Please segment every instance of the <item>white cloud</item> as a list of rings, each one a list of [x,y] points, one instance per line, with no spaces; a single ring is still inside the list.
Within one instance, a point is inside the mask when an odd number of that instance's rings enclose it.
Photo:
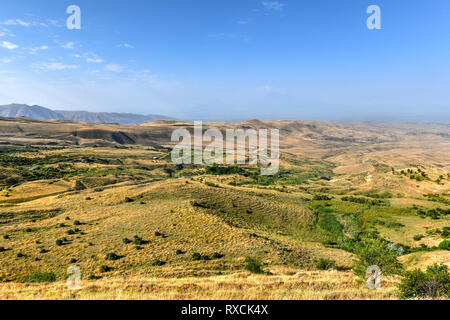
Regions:
[[[42,63],[34,64],[33,63],[32,68],[43,70],[48,70],[57,71],[71,69],[75,69],[79,67],[80,66],[74,65],[68,65],[58,62],[44,62],[46,63]]]
[[[10,63],[14,60],[11,59],[9,58],[5,58],[1,60],[0,61],[0,62],[5,64]]]
[[[85,59],[87,63],[98,63],[96,64],[103,63],[104,61],[104,60],[94,53],[86,53],[82,55],[78,54],[71,55],[75,58],[80,59],[84,58]]]
[[[24,22],[24,21],[20,19],[16,19],[16,21],[18,24],[19,25],[25,27],[29,27],[31,24],[27,22]]]
[[[120,47],[129,48],[127,49],[132,49],[135,47],[127,43],[124,44],[120,45]]]
[[[48,27],[50,23],[50,25],[55,25],[54,21],[53,20],[49,20],[49,24],[47,23],[40,22],[36,21],[28,22],[21,19],[9,19],[1,23],[0,24],[1,25],[15,26],[30,27],[35,26]]]
[[[277,1],[263,1],[262,4],[265,10],[270,11],[283,11],[285,4],[281,2]]]
[[[62,48],[67,49],[74,49],[75,47],[75,43],[73,42],[65,42],[67,43],[62,43],[60,44]]]
[[[121,65],[115,64],[108,64],[110,65],[106,65],[103,69],[104,71],[113,72],[121,72],[123,71],[123,67]]]
[[[99,58],[87,58],[86,61],[88,63],[103,63],[104,61],[103,59]]]
[[[8,29],[1,27],[0,28],[0,37],[7,36],[5,35],[12,36],[12,34]]]
[[[5,49],[12,50],[17,49],[19,46],[10,42],[4,41],[0,44],[0,47],[7,48]]]
[[[6,25],[10,25],[27,27],[31,26],[31,23],[26,22],[20,19],[11,19],[7,20],[0,24]]]
[[[35,54],[39,51],[48,50],[49,48],[48,46],[44,45],[43,46],[35,47],[30,48],[29,51],[30,54]]]

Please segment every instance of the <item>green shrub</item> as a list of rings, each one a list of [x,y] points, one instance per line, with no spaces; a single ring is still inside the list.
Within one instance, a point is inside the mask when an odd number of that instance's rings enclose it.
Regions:
[[[206,174],[211,175],[228,175],[239,174],[245,172],[241,167],[235,166],[231,166],[227,167],[223,166],[219,166],[216,164],[214,165],[206,168]]]
[[[357,258],[354,265],[354,270],[357,275],[364,276],[369,266],[377,265],[381,269],[384,275],[401,274],[403,270],[402,264],[397,260],[398,252],[390,248],[388,242],[380,239],[364,239],[355,249],[354,253],[356,254]]]
[[[424,237],[424,235],[422,235],[418,234],[420,235],[416,235],[412,238],[416,241],[419,241],[423,239]]]
[[[77,262],[77,259],[73,258],[71,259],[70,259],[69,263],[72,264]]]
[[[75,220],[74,222],[74,226],[80,226],[81,224],[82,223],[78,220]]]
[[[215,260],[216,259],[220,259],[224,257],[224,255],[217,252],[216,252],[210,257]]]
[[[101,266],[99,270],[100,270],[101,273],[105,273],[109,272],[113,270],[113,268],[105,265]]]
[[[246,270],[252,273],[258,274],[262,274],[263,272],[262,268],[262,264],[260,260],[249,257],[246,258],[245,270]]]
[[[166,262],[162,261],[158,259],[158,260],[155,261],[151,264],[154,266],[162,266],[166,264]]]
[[[135,201],[134,199],[127,197],[125,199],[126,204],[127,203],[131,203]]]
[[[64,241],[60,239],[59,239],[57,240],[56,241],[56,245],[60,246],[64,245]]]
[[[336,262],[332,260],[323,258],[319,260],[316,266],[318,270],[325,270],[334,269],[338,266],[336,266]]]
[[[125,244],[129,244],[132,243],[132,240],[128,239],[129,238],[125,238],[121,241]]]
[[[136,235],[137,236],[134,236],[133,242],[134,244],[140,246],[138,245],[143,245],[144,243],[143,239],[140,237]]]
[[[195,252],[192,256],[192,260],[196,261],[201,260],[201,254],[196,252],[196,254]]]
[[[120,259],[120,256],[116,255],[118,254],[113,253],[109,253],[107,254],[105,259],[108,261],[115,261]]]
[[[449,238],[450,236],[450,227],[444,227],[441,233],[442,238]]]
[[[185,253],[181,250],[179,248],[176,252],[176,255],[181,255]]]
[[[439,245],[439,249],[444,250],[450,250],[450,240],[446,240],[442,241]]]
[[[325,195],[315,195],[313,198],[313,200],[318,201],[329,201],[333,199]]]
[[[206,261],[210,260],[210,257],[205,255],[200,255],[202,254],[195,252],[192,256],[192,260],[195,261],[202,261],[200,260]]]
[[[447,266],[436,264],[427,268],[426,273],[418,269],[407,273],[399,286],[399,294],[401,298],[421,298],[430,297],[435,298],[440,296],[445,297],[450,297],[450,274]]]
[[[55,282],[57,279],[56,275],[52,272],[38,272],[33,274],[32,274],[27,277],[26,277],[24,282],[29,283],[44,283]]]
[[[6,250],[4,247],[0,247],[0,252],[5,252]]]

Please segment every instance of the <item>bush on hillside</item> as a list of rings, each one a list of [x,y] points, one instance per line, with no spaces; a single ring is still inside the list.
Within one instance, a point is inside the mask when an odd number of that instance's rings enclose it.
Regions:
[[[318,270],[325,270],[334,269],[338,266],[336,266],[336,262],[332,260],[324,258],[323,258],[321,259],[320,259],[316,266]]]
[[[44,283],[55,282],[57,279],[56,275],[52,272],[38,272],[33,274],[32,274],[25,278],[25,283]]]
[[[386,275],[401,274],[403,271],[403,266],[397,259],[397,251],[390,248],[388,242],[380,239],[364,239],[355,250],[357,258],[354,265],[354,270],[357,275],[364,276],[369,266],[377,266],[381,269],[383,274]]]
[[[447,266],[436,264],[427,268],[426,273],[418,269],[410,272],[407,272],[400,285],[399,288],[400,297],[405,299],[410,298],[424,298],[429,297],[433,298],[442,297],[450,297],[450,274]]]
[[[262,269],[262,264],[260,260],[249,257],[247,257],[246,260],[245,270],[255,274],[260,274],[264,273]]]

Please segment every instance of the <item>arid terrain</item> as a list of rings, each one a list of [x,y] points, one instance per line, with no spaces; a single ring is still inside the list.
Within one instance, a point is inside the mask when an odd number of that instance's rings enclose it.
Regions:
[[[261,176],[257,166],[174,165],[171,160],[171,133],[178,128],[192,129],[192,124],[175,121],[159,121],[137,126],[82,123],[58,120],[42,121],[23,118],[0,118],[0,299],[399,299],[397,287],[402,278],[401,273],[383,272],[380,290],[368,290],[363,276],[355,275],[355,262],[372,238],[398,250],[397,260],[404,270],[424,269],[436,263],[450,266],[450,252],[444,244],[450,237],[450,125],[438,124],[353,123],[316,121],[265,121],[253,120],[242,123],[205,123],[204,128],[280,129],[281,169],[274,177]],[[67,267],[77,265],[82,273],[82,289],[69,291],[66,286]]]

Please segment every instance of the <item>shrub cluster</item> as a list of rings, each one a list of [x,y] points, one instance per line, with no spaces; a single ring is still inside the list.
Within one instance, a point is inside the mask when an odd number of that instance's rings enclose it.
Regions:
[[[349,196],[348,196],[341,198],[342,201],[349,202],[357,203],[361,204],[365,204],[373,206],[385,206],[389,205],[389,201],[388,200],[378,199],[371,199],[359,197]]]
[[[443,217],[444,216],[450,215],[450,209],[447,209],[438,208],[434,209],[431,209],[426,211],[422,210],[419,210],[417,213],[421,216],[425,217],[429,217],[435,220],[437,220]]]
[[[434,265],[427,268],[426,273],[420,270],[416,270],[406,273],[399,287],[400,297],[403,298],[424,298],[429,297],[433,298],[440,297],[450,297],[450,274],[446,265]]]
[[[44,283],[55,282],[57,279],[56,275],[52,272],[38,272],[33,274],[32,274],[25,278],[25,283]]]
[[[260,260],[254,258],[248,257],[246,259],[245,270],[255,274],[260,274],[264,273],[262,269],[262,264]]]
[[[337,267],[336,262],[332,260],[323,258],[319,260],[316,266],[318,268],[316,269],[323,270],[336,269]]]

